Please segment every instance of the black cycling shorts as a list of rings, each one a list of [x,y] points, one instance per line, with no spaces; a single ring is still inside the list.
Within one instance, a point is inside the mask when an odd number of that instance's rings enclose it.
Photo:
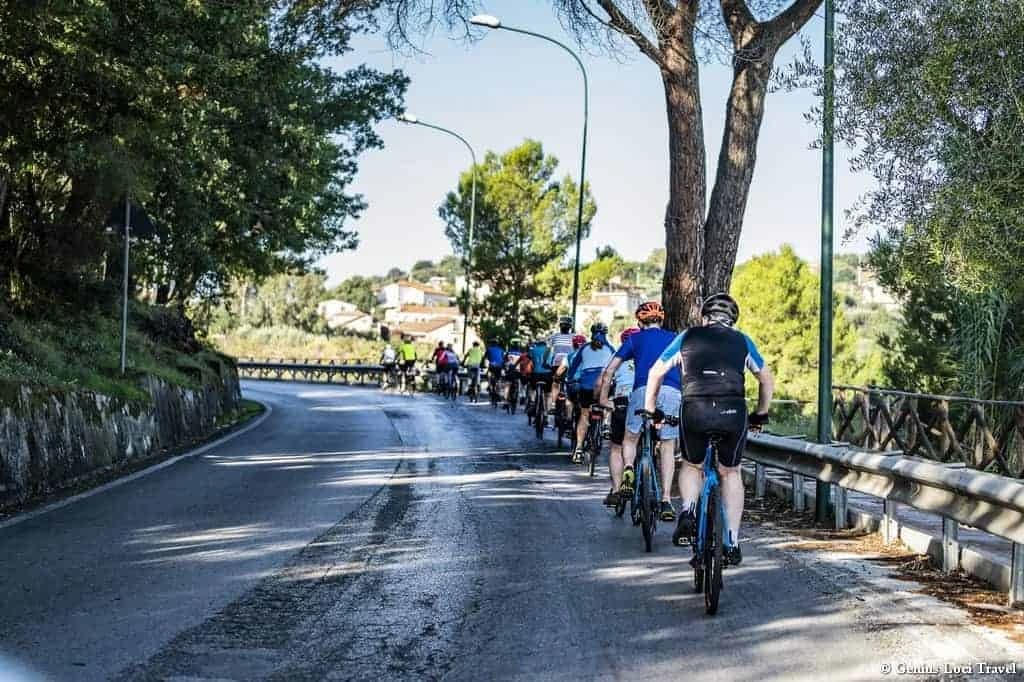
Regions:
[[[552,374],[549,372],[538,372],[534,371],[529,378],[529,383],[531,387],[535,387],[538,383],[546,386],[550,385],[552,378]]]
[[[627,395],[626,397],[619,397],[614,399],[614,410],[612,413],[610,423],[610,439],[611,443],[622,446],[625,433],[629,399]]]
[[[727,467],[735,467],[740,463],[745,445],[748,425],[746,401],[742,398],[685,398],[682,405],[680,431],[686,460],[693,464],[701,464],[704,460],[709,434],[715,433],[720,435],[718,450],[718,463]]]
[[[412,359],[413,360],[405,360],[403,364],[405,370],[408,371],[413,370],[415,366],[416,360]]]
[[[576,389],[574,396],[574,400],[581,409],[587,409],[595,403],[595,399],[594,390],[591,388],[581,388]]]

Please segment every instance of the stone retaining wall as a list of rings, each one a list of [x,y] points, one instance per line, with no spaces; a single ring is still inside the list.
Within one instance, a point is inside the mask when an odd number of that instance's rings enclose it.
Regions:
[[[226,362],[219,369],[220,380],[207,383],[199,390],[186,389],[147,375],[140,382],[150,399],[147,404],[87,391],[68,391],[21,385],[0,384],[0,509],[74,484],[84,477],[120,468],[168,449],[186,445],[213,433],[221,417],[237,408],[241,397],[237,373],[233,364]]]

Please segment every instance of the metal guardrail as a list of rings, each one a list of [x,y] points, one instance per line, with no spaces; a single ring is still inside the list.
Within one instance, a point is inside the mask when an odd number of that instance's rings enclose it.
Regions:
[[[887,543],[895,538],[892,529],[896,527],[896,504],[905,504],[919,510],[936,514],[943,518],[943,567],[947,572],[959,569],[958,522],[1012,541],[1010,605],[1024,601],[1024,483],[1007,477],[957,466],[945,465],[897,453],[881,454],[857,450],[847,445],[826,445],[759,433],[749,438],[745,456],[755,462],[755,495],[763,497],[765,490],[765,467],[778,468],[794,474],[793,499],[795,508],[802,508],[804,495],[801,477],[809,477],[835,484],[835,515],[837,528],[844,527],[846,518],[846,491],[854,490],[883,499],[882,531]]]
[[[342,363],[284,359],[272,360],[257,360],[245,358],[236,362],[240,377],[245,378],[263,380],[317,382],[353,386],[382,386],[387,372],[382,365],[363,363]],[[421,389],[433,384],[435,372],[433,368],[427,365],[422,365],[416,369],[416,376]],[[464,390],[469,379],[469,372],[464,368],[459,371],[460,382]],[[485,380],[485,374],[480,379]]]

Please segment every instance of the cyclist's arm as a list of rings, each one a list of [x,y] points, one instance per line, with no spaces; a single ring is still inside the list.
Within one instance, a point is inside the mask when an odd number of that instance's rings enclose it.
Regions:
[[[595,394],[600,397],[599,403],[607,406],[613,377],[616,372],[623,362],[621,358],[613,356],[599,378],[595,387]]]
[[[747,335],[743,334],[747,347],[747,356],[745,362],[746,368],[757,377],[759,383],[756,413],[764,415],[769,412],[770,404],[774,391],[774,375],[764,361],[753,341]]]
[[[665,377],[673,366],[660,358],[654,364],[649,371],[645,394],[644,409],[652,414],[657,408],[657,398]]]

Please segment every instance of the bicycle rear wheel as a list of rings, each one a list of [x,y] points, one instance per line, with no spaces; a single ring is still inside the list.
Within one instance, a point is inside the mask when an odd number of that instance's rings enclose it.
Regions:
[[[588,441],[589,447],[586,449],[588,461],[587,463],[590,477],[595,477],[597,459],[601,451],[601,423],[592,423],[589,428],[590,432]]]
[[[705,541],[703,561],[703,582],[706,612],[709,615],[715,615],[718,609],[722,584],[722,571],[724,560],[724,549],[722,539],[722,529],[718,527],[722,517],[720,491],[717,486],[711,489],[708,501],[705,531]]]

